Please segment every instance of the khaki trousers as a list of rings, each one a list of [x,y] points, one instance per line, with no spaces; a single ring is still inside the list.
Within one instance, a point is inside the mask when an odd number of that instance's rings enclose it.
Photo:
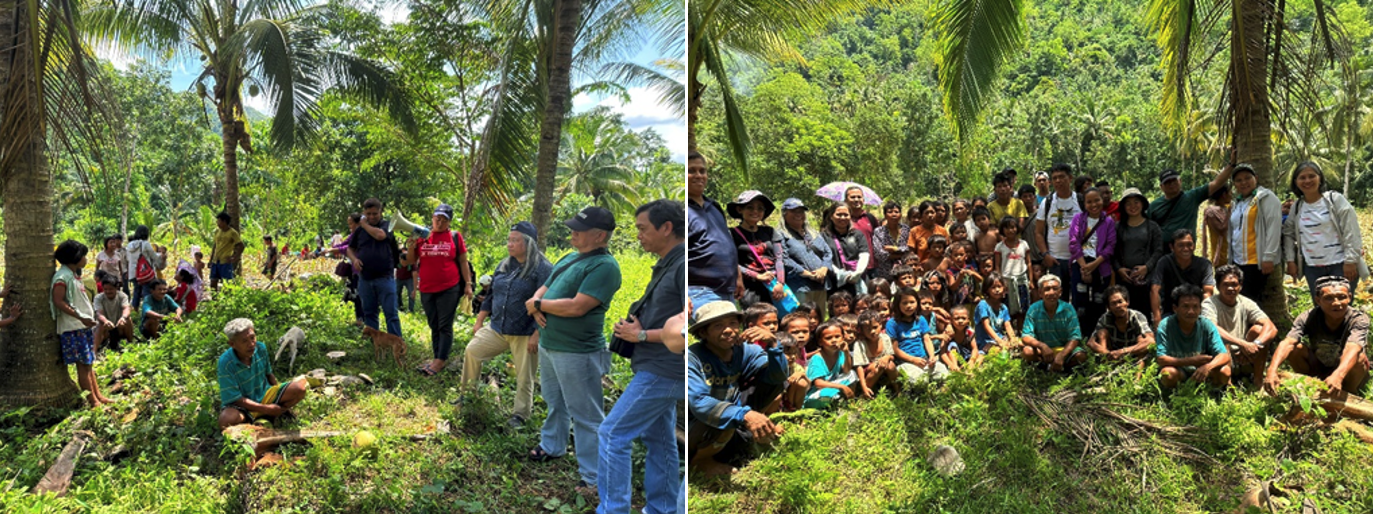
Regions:
[[[516,374],[517,386],[514,408],[514,414],[526,420],[530,419],[532,407],[533,385],[538,366],[537,354],[528,353],[528,344],[530,336],[519,336],[499,334],[487,324],[477,332],[467,346],[464,353],[462,382],[470,384],[479,379],[482,363],[510,350]]]

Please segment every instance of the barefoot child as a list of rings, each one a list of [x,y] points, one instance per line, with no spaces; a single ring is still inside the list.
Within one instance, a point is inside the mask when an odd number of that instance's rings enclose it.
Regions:
[[[1017,219],[1007,216],[1002,219],[999,225],[1004,239],[996,247],[996,252],[999,257],[996,268],[1004,281],[1007,297],[1005,302],[1014,323],[1017,327],[1023,322],[1025,311],[1032,302],[1030,284],[1034,283],[1035,276],[1030,266],[1029,244],[1020,237],[1020,225]]]
[[[877,388],[884,383],[892,385],[895,393],[899,394],[900,387],[891,340],[885,332],[886,319],[882,313],[874,310],[868,310],[858,317],[858,337],[854,344],[852,352],[854,357],[853,364],[857,371],[858,381],[862,396],[867,399],[874,399]]]
[[[810,319],[805,313],[793,312],[782,319],[782,326],[786,339],[779,335],[778,342],[782,344],[789,364],[789,375],[783,397],[783,409],[789,412],[795,410],[801,406],[810,383],[806,376],[806,369],[808,362],[806,357],[811,341]],[[789,348],[784,343],[789,340],[792,344]]]
[[[975,334],[979,349],[984,352],[991,352],[993,347],[1005,350],[1012,349],[1010,335],[1016,333],[1012,326],[1008,308],[1004,301],[1006,294],[1005,281],[998,273],[992,272],[984,282],[983,293],[984,299],[977,304],[974,317]]]
[[[827,408],[836,398],[851,399],[855,396],[850,386],[857,380],[852,369],[852,358],[850,352],[842,347],[845,345],[844,331],[840,323],[832,320],[823,324],[817,329],[816,334],[820,341],[820,351],[810,359],[806,377],[812,382],[804,403],[805,408]]]
[[[940,355],[940,361],[953,372],[975,368],[982,363],[985,352],[977,349],[974,334],[969,322],[969,314],[967,308],[962,305],[955,305],[951,311],[952,325],[953,330],[947,341],[941,344],[943,350]]]
[[[91,302],[79,280],[78,276],[87,264],[88,248],[83,244],[70,239],[60,243],[54,253],[54,258],[61,266],[55,274],[51,283],[50,305],[61,345],[64,362],[69,365],[73,364],[77,366],[78,381],[81,387],[89,393],[89,401],[92,407],[113,402],[101,394],[92,366],[94,359],[94,336],[92,328],[97,324]]]

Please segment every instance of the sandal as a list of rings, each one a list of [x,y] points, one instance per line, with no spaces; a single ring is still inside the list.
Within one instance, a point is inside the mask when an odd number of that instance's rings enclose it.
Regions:
[[[562,456],[554,456],[546,452],[540,445],[535,447],[534,449],[529,452],[529,460],[536,462],[544,462],[560,458]]]
[[[437,374],[437,372],[430,368],[428,364],[426,364],[416,369],[416,371],[422,375],[427,377],[431,377]]]

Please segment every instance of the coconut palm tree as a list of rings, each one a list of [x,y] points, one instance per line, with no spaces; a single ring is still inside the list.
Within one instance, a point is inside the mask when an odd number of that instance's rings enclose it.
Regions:
[[[284,151],[313,136],[317,125],[317,101],[330,89],[385,109],[396,122],[412,133],[415,125],[410,109],[410,99],[387,68],[332,45],[317,23],[340,7],[324,4],[312,6],[300,0],[263,0],[208,2],[189,0],[119,0],[94,8],[87,13],[90,35],[123,51],[172,58],[198,57],[203,67],[194,84],[201,98],[213,104],[220,125],[225,178],[225,208],[235,229],[240,228],[240,212],[237,151],[253,152],[252,132],[243,105],[243,95],[265,94],[275,111],[271,121],[271,144]]]
[[[600,109],[573,117],[563,131],[563,146],[558,169],[560,184],[556,191],[558,201],[573,193],[585,194],[591,197],[596,205],[609,209],[617,214],[632,213],[640,198],[636,188],[636,171],[626,164],[627,153],[631,152],[635,143],[619,124],[619,119]]]
[[[76,30],[80,20],[72,1],[35,2],[0,0],[0,65],[0,194],[3,198],[5,244],[4,249],[4,283],[12,289],[4,310],[19,302],[26,313],[0,333],[0,406],[57,406],[75,403],[79,392],[62,361],[54,323],[48,313],[49,286],[54,273],[53,190],[48,137],[52,137],[67,158],[86,166],[98,155],[91,150],[106,142],[98,128],[110,115],[97,100],[91,78],[95,71],[88,50],[82,46]]]
[[[688,58],[687,64],[688,134],[690,151],[697,151],[696,128],[699,110],[706,88],[700,76],[703,67],[718,89],[724,109],[726,134],[730,148],[741,168],[747,172],[748,162],[749,136],[730,81],[727,58],[741,56],[773,61],[805,61],[790,42],[817,31],[836,18],[862,9],[890,6],[891,2],[884,0],[867,1],[855,0],[704,0],[688,2],[687,10]]]
[[[1312,91],[1323,65],[1347,65],[1348,45],[1326,0],[1313,0],[1315,11],[1306,43],[1300,43],[1297,25],[1286,23],[1287,0],[1222,0],[1198,3],[1193,0],[1151,0],[1147,16],[1162,51],[1164,72],[1161,108],[1169,125],[1176,130],[1183,129],[1195,102],[1191,92],[1190,77],[1215,61],[1227,65],[1224,96],[1220,105],[1223,131],[1233,143],[1238,160],[1253,165],[1261,185],[1271,188],[1275,185],[1271,119],[1274,112],[1285,125],[1289,114],[1318,109]],[[935,24],[939,37],[939,79],[946,111],[961,139],[965,140],[995,92],[996,77],[1007,58],[1021,47],[1025,23],[1024,0],[949,0],[936,6]],[[1273,273],[1270,278],[1264,309],[1268,312],[1286,312],[1285,295],[1279,292],[1281,273]]]

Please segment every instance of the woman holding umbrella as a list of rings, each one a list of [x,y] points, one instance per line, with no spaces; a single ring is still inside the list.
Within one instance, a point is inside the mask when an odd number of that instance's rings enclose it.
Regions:
[[[741,300],[741,304],[746,306],[760,301],[769,302],[782,299],[784,295],[784,279],[783,262],[785,255],[781,234],[769,226],[764,225],[763,221],[775,211],[775,204],[764,194],[754,189],[740,194],[735,201],[728,204],[726,209],[729,216],[741,221],[732,231],[738,254],[739,265],[746,291]]]
[[[847,291],[856,296],[867,292],[862,278],[870,260],[870,249],[867,241],[860,232],[853,227],[849,206],[843,203],[837,203],[824,210],[823,229],[822,235],[827,246],[834,248],[833,262],[836,273],[836,280],[830,292]]]

